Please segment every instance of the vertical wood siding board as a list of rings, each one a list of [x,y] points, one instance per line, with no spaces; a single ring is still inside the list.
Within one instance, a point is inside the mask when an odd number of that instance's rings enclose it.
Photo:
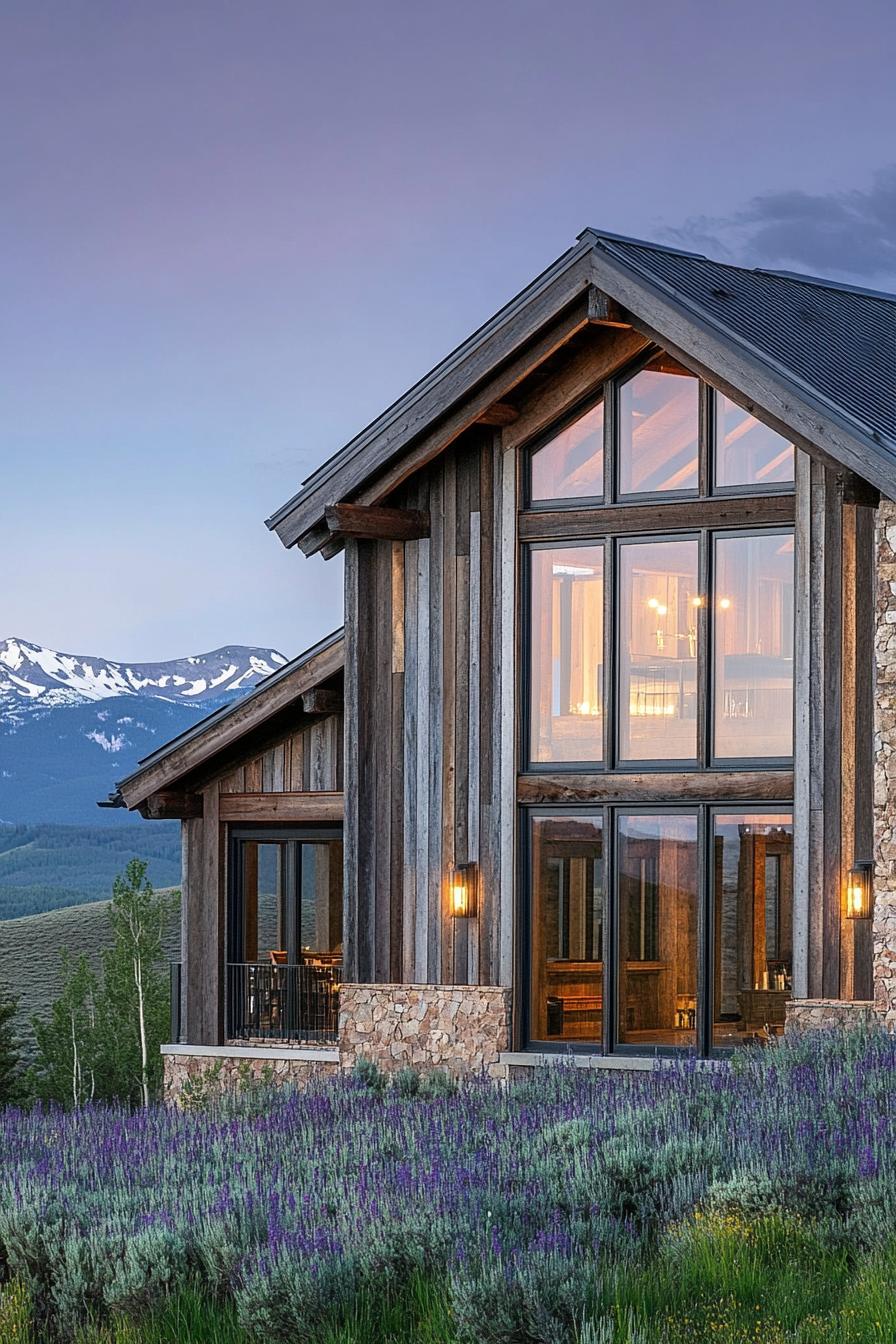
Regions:
[[[370,729],[372,754],[376,764],[372,784],[373,843],[375,850],[374,926],[375,980],[388,982],[390,975],[391,947],[391,843],[392,735],[391,728],[392,694],[391,600],[392,586],[390,542],[375,542],[375,575],[376,593],[371,615],[373,621],[372,640],[375,656],[371,672],[375,679],[374,700],[375,709]]]
[[[345,717],[344,712],[336,715],[336,791],[344,791],[345,740]]]
[[[502,509],[501,528],[500,573],[501,652],[499,661],[500,691],[500,885],[498,955],[499,983],[510,985],[514,983],[513,919],[515,900],[515,782],[516,764],[514,715],[516,667],[515,649],[516,631],[516,460],[514,452],[502,453],[501,498]]]
[[[825,852],[824,837],[824,770],[826,721],[823,671],[826,657],[825,606],[825,519],[826,499],[824,467],[813,459],[810,464],[810,587],[809,644],[809,808],[808,812],[809,830],[808,842],[809,862],[809,994],[813,997],[823,997]]]
[[[197,945],[203,954],[191,966],[199,1009],[200,1039],[193,1044],[221,1044],[223,1040],[223,980],[224,958],[223,881],[221,859],[221,830],[219,819],[218,791],[214,784],[203,790],[203,811],[201,837],[200,877],[196,894],[199,906],[197,923],[200,934]]]
[[[455,711],[455,773],[454,788],[455,810],[455,862],[467,862],[471,859],[469,839],[470,646],[472,635],[470,624],[469,554],[456,556],[455,626],[456,630],[456,646],[455,669],[456,678]],[[469,983],[469,941],[470,919],[455,920],[453,982],[460,984]]]
[[[841,772],[842,688],[840,661],[842,646],[843,596],[842,589],[843,537],[842,479],[829,470],[827,474],[825,529],[825,579],[826,625],[824,679],[826,733],[825,740],[824,793],[826,802],[825,847],[823,992],[825,997],[840,998],[840,948],[842,909],[842,851],[839,821],[843,781]]]
[[[442,534],[442,621],[443,625],[441,733],[442,755],[442,850],[440,880],[440,893],[444,886],[444,875],[449,864],[454,862],[457,854],[456,819],[456,787],[457,771],[456,748],[457,696],[457,620],[456,595],[457,583],[456,526],[457,504],[457,456],[453,453],[446,456],[444,468],[444,524]],[[445,899],[440,899],[442,927],[440,970],[440,983],[449,984],[455,981],[455,938],[458,931],[457,922],[448,916]]]
[[[442,717],[443,659],[443,585],[444,490],[442,476],[434,474],[431,490],[432,494],[429,581],[431,618],[429,628],[429,643],[430,647],[427,728],[432,746],[429,756],[428,806],[429,810],[428,932],[427,947],[427,982],[440,983],[443,906],[442,891],[442,796],[444,747]]]
[[[273,750],[267,750],[262,757],[262,791],[268,793],[273,791],[274,767],[274,754]]]
[[[390,923],[391,927],[389,977],[393,982],[402,980],[404,934],[403,929],[404,900],[403,887],[404,865],[403,842],[404,788],[404,760],[403,745],[405,660],[406,656],[405,565],[404,543],[392,543],[390,563],[391,601],[391,695],[390,718],[391,735],[390,810]]]
[[[199,1043],[201,1030],[201,1000],[199,996],[198,976],[201,960],[201,852],[203,818],[195,818],[182,821],[182,877],[181,938],[182,990],[182,1036],[186,1042]]]
[[[417,559],[417,671],[416,716],[417,747],[415,788],[416,806],[415,950],[413,980],[424,984],[428,978],[429,916],[429,802],[431,737],[429,723],[429,693],[431,650],[430,613],[430,560],[431,538],[418,542]]]
[[[480,730],[479,714],[480,700],[480,638],[481,518],[478,510],[470,515],[470,556],[468,624],[469,628],[468,653],[468,684],[469,690],[467,758],[467,854],[469,861],[475,862],[482,881],[479,846],[480,799],[479,740]],[[482,908],[482,890],[480,890],[480,901],[474,918],[469,921],[467,979],[470,984],[480,983],[479,942],[479,925]]]
[[[403,714],[403,765],[402,788],[403,801],[402,842],[403,869],[402,882],[403,911],[402,926],[402,981],[415,981],[416,899],[417,881],[416,846],[418,842],[417,801],[418,598],[417,587],[419,564],[419,540],[407,543],[405,551],[405,651]]]
[[[480,644],[479,827],[480,878],[482,895],[479,928],[480,983],[495,984],[497,980],[493,959],[494,940],[492,928],[493,913],[498,896],[493,809],[493,772],[497,662],[494,645],[496,516],[498,508],[495,485],[495,465],[499,458],[500,433],[484,437],[480,462]]]
[[[812,725],[810,711],[811,624],[812,539],[811,460],[807,454],[798,449],[796,469],[794,699],[794,890],[793,933],[793,990],[795,998],[809,997],[809,964],[811,873],[809,844],[810,826],[810,758]]]
[[[376,551],[376,542],[361,542],[359,547],[361,582],[359,592],[361,611],[359,618],[363,628],[363,645],[359,651],[361,662],[360,672],[361,718],[358,747],[362,760],[359,818],[360,894],[360,914],[364,962],[361,975],[364,980],[376,980],[377,859],[378,839],[376,831],[377,763],[376,752],[377,728]]]
[[[858,764],[856,751],[857,743],[856,658],[857,612],[856,589],[857,572],[856,533],[857,510],[855,505],[847,504],[842,507],[842,566],[840,587],[842,604],[840,685],[841,690],[840,820],[841,872],[848,867],[856,850],[855,832]],[[858,922],[846,919],[841,902],[837,900],[840,919],[839,998],[851,999],[855,997],[854,931]]]
[[[343,855],[344,863],[343,920],[344,974],[348,982],[360,980],[359,935],[358,862],[359,751],[358,744],[359,689],[358,678],[358,650],[359,586],[357,542],[348,540],[345,549],[345,599],[344,732],[348,738],[348,749],[344,753],[345,766],[343,783],[344,799]]]
[[[286,747],[285,743],[280,743],[273,750],[272,788],[274,792],[284,792],[287,786],[285,777],[286,759]]]

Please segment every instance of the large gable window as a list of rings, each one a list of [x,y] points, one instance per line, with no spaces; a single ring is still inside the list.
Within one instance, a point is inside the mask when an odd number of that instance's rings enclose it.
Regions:
[[[794,451],[792,445],[663,353],[652,352],[603,386],[600,398],[532,443],[519,533],[523,544],[520,793],[528,936],[527,1036],[533,1043],[620,1052],[728,1049],[781,1028],[792,977],[794,628]]]

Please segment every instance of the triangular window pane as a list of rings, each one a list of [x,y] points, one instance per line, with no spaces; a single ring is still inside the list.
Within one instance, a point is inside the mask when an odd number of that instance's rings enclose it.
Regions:
[[[603,496],[603,402],[598,403],[564,428],[531,456],[531,498],[538,501],[545,500],[599,497]]]

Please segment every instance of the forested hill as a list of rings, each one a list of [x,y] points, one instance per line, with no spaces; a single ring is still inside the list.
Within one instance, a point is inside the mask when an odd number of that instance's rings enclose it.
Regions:
[[[0,921],[111,897],[112,882],[131,858],[138,857],[148,862],[148,876],[156,887],[174,887],[180,884],[181,864],[179,824],[175,822],[133,822],[117,826],[15,825],[0,824]]]

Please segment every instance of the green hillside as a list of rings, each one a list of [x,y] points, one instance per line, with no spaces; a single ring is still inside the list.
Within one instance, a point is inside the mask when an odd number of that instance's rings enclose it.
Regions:
[[[114,879],[134,856],[147,861],[149,878],[158,888],[176,886],[180,880],[181,854],[178,822],[137,822],[132,824],[90,827],[49,824],[19,825],[0,824],[0,921],[109,897]]]
[[[0,983],[19,999],[19,1029],[27,1044],[31,1040],[30,1022],[33,1015],[42,1015],[58,995],[61,981],[61,954],[66,948],[75,959],[84,952],[98,970],[102,953],[112,942],[108,916],[109,900],[104,900],[69,907],[42,914],[7,920],[0,924]],[[180,917],[178,909],[173,915],[165,939],[167,960],[180,960]]]

